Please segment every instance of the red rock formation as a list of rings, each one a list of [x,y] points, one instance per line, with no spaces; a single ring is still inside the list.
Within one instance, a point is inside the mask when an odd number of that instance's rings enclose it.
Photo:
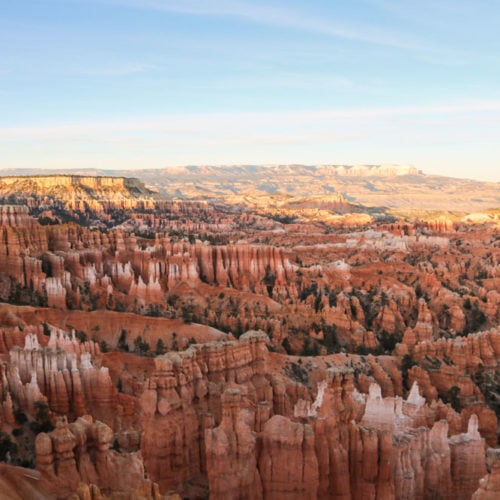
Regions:
[[[22,331],[17,326],[13,328],[4,328],[0,329],[0,353],[7,354],[14,346],[22,347],[25,345],[25,341],[26,333]]]
[[[213,343],[191,346],[188,350],[178,354],[171,353],[155,358],[156,369],[141,397],[144,434],[141,445],[146,467],[153,480],[159,483],[162,489],[178,488],[187,478],[198,475],[205,469],[205,464],[200,463],[201,446],[203,442],[202,433],[208,422],[214,421],[219,426],[222,418],[221,397],[225,384],[244,384],[247,388],[244,394],[255,403],[263,400],[272,401],[271,385],[264,377],[267,353],[265,343],[267,338],[263,333],[249,332],[241,337],[239,342]]]
[[[469,421],[467,433],[452,437],[450,440],[451,456],[451,466],[453,482],[452,485],[453,498],[462,499],[469,499],[478,487],[479,479],[483,477],[486,473],[485,448],[485,441],[480,435],[478,431],[478,420],[476,415],[472,415]]]
[[[35,259],[30,258],[32,254],[36,255],[47,250],[48,246],[47,239],[44,231],[34,220],[29,217],[27,207],[13,206],[0,206],[0,269],[9,276],[18,280],[21,286],[30,286],[36,290],[40,289],[40,281],[44,276]]]
[[[144,479],[144,468],[139,455],[135,453],[119,453],[109,449],[113,436],[111,429],[101,422],[95,421],[89,416],[85,416],[70,424],[61,420],[56,429],[49,434],[43,433],[38,434],[36,441],[37,469],[41,472],[41,485],[45,490],[58,495],[67,495],[77,490],[80,483],[94,484],[105,491],[112,491],[118,494],[136,497],[156,499],[160,497],[158,490],[150,481]]]
[[[393,441],[394,448],[393,457],[394,497],[403,499],[440,497],[445,498],[453,498],[450,494],[453,480],[451,470],[450,448],[447,436],[448,427],[445,421],[435,423],[431,430],[420,428],[411,432],[398,434]]]
[[[418,313],[417,322],[414,328],[406,331],[403,338],[403,342],[409,345],[413,345],[425,341],[433,341],[435,329],[434,321],[425,300],[422,297],[418,302]]]
[[[257,499],[262,498],[262,487],[259,473],[256,464],[256,435],[241,415],[241,391],[237,389],[227,389],[223,394],[221,399],[222,407],[222,419],[220,425],[213,429],[206,429],[204,438],[205,442],[205,455],[210,494],[211,498],[218,499],[234,498]]]
[[[109,376],[108,369],[104,367],[97,369],[92,365],[91,354],[81,351],[79,362],[75,352],[13,349],[10,353],[11,365],[7,373],[7,378],[11,394],[20,407],[33,414],[35,403],[39,401],[46,401],[54,413],[61,415],[69,415],[80,416],[90,411],[94,417],[104,420],[114,427],[115,423],[115,413],[117,405],[117,393]]]
[[[262,483],[264,498],[281,500],[287,498],[296,499],[317,497],[319,479],[317,458],[315,454],[314,435],[313,430],[310,425],[293,422],[287,418],[280,415],[274,415],[265,425],[259,437],[261,444],[261,452],[259,460],[259,469]],[[276,464],[281,464],[277,468]]]
[[[496,445],[495,391],[500,354],[499,317],[500,252],[495,231],[454,225],[441,218],[428,222],[387,224],[348,230],[349,217],[343,217],[344,230],[333,229],[324,208],[342,209],[342,200],[303,200],[294,207],[288,200],[257,215],[239,208],[219,212],[205,203],[157,202],[110,195],[108,200],[86,198],[77,190],[88,181],[80,179],[73,198],[60,202],[51,195],[34,197],[27,203],[53,222],[62,209],[71,217],[90,209],[107,228],[124,215],[129,219],[111,231],[92,231],[74,224],[40,225],[21,207],[0,208],[0,299],[37,307],[0,307],[0,423],[10,437],[31,436],[30,425],[42,403],[47,403],[52,421],[65,416],[71,423],[62,422],[54,432],[37,436],[38,466],[46,486],[57,495],[151,497],[172,490],[186,497],[243,498],[469,498],[478,487],[478,479],[486,474],[484,444]],[[89,181],[92,189],[117,193],[128,186]],[[496,490],[495,470],[481,484],[478,495]],[[270,337],[252,331],[238,340],[207,325],[233,332],[235,338],[248,329],[264,329]],[[280,223],[279,214],[298,219],[292,224]],[[94,340],[79,341],[72,328]],[[118,444],[124,452],[109,451],[110,441]],[[144,471],[160,486],[143,481]],[[128,467],[131,472],[124,480],[119,471]],[[285,351],[314,356],[286,356]],[[47,189],[60,188],[50,180]],[[104,423],[81,417],[88,414]],[[168,353],[152,358],[153,351]],[[141,455],[127,453],[141,448]]]
[[[480,364],[487,369],[495,369],[498,367],[500,358],[500,332],[495,329],[455,339],[439,339],[431,343],[427,342],[415,346],[412,351],[412,356],[417,360],[423,359],[425,356],[436,357],[439,359],[449,358],[462,372],[469,373],[474,373]]]
[[[495,500],[499,498],[500,494],[500,449],[493,449],[491,448],[487,450],[487,459],[489,471],[489,474],[480,480],[480,486],[474,493],[472,496],[472,500]]]

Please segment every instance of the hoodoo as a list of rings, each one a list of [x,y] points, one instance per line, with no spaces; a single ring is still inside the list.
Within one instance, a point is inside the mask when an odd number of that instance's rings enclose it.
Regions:
[[[325,199],[274,200],[262,211],[250,199],[249,204],[163,199],[135,179],[73,176],[43,176],[30,178],[14,177],[0,179],[0,227],[0,453],[2,476],[35,498],[159,498],[333,499],[494,498],[497,493],[496,461],[500,348],[499,246],[496,226],[453,221],[437,216],[432,220],[356,218],[365,209],[334,194]],[[372,178],[422,175],[409,171],[370,171]],[[335,173],[339,177],[363,176],[364,169]]]

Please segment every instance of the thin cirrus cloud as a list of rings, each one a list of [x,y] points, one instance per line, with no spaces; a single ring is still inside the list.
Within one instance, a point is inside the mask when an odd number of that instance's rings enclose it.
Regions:
[[[77,65],[64,68],[66,73],[70,73],[75,75],[84,76],[113,77],[128,76],[147,72],[156,68],[156,65],[142,63],[128,62],[123,63],[117,63],[106,65]]]
[[[438,105],[395,107],[361,108],[300,111],[203,113],[139,118],[118,120],[102,120],[97,122],[52,124],[34,126],[0,127],[0,143],[20,141],[55,140],[87,140],[89,136],[108,136],[111,140],[118,135],[127,136],[144,133],[152,134],[153,141],[155,135],[166,134],[191,137],[211,136],[225,134],[229,137],[247,133],[254,134],[259,127],[264,131],[281,130],[280,136],[285,136],[292,131],[302,130],[306,133],[307,127],[313,127],[317,130],[350,124],[354,126],[365,121],[371,123],[388,119],[419,117],[423,118],[444,117],[451,115],[458,115],[472,117],[479,115],[488,123],[489,117],[500,110],[500,101],[474,101],[469,102]]]
[[[252,2],[246,2],[234,0],[96,0],[90,0],[112,5],[133,8],[153,10],[190,15],[203,16],[231,17],[243,19],[255,23],[285,28],[290,28],[348,40],[406,50],[428,52],[437,52],[436,48],[423,41],[401,33],[392,33],[388,30],[375,29],[369,25],[354,25],[344,20],[324,19],[287,8],[283,8]]]

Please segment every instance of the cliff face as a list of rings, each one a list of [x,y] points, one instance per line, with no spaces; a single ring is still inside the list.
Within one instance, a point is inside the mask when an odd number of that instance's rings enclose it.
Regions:
[[[480,487],[476,490],[472,496],[472,500],[493,500],[499,497],[500,493],[500,449],[496,448],[497,449],[490,448],[487,452],[487,461],[489,472],[490,473],[480,480]]]
[[[213,498],[349,498],[470,498],[486,473],[485,442],[478,429],[481,415],[464,411],[461,416],[440,401],[428,403],[414,383],[406,399],[396,395],[399,385],[392,362],[344,355],[297,364],[295,372],[282,365],[283,356],[267,352],[268,337],[263,332],[247,332],[239,340],[195,344],[182,352],[171,352],[154,358],[154,370],[144,383],[128,388],[129,394],[117,393],[107,369],[94,366],[103,355],[93,341],[82,343],[74,336],[52,327],[49,337],[31,327],[15,335],[24,336],[24,346],[11,349],[9,363],[2,367],[0,394],[3,401],[0,416],[4,426],[17,426],[14,408],[34,416],[41,404],[46,403],[57,429],[36,436],[36,460],[44,491],[75,492],[80,484],[95,485],[103,492],[114,491],[156,499],[159,491],[177,491],[190,498],[208,490]],[[137,430],[142,429],[141,454],[109,450],[110,443],[117,440],[129,449],[139,444]],[[312,385],[297,382],[299,373]],[[463,418],[468,425],[464,433],[461,428]],[[368,393],[358,392],[369,383]]]
[[[262,498],[262,485],[256,462],[257,456],[256,447],[257,443],[256,434],[242,416],[241,391],[237,389],[226,389],[221,397],[222,411],[221,421],[219,427],[206,429],[204,435],[204,449],[210,494],[214,498],[239,498],[258,499]]]
[[[41,267],[41,261],[35,257],[48,250],[48,243],[46,234],[43,228],[36,223],[30,216],[27,207],[0,205],[0,270],[16,280],[21,287],[30,287],[33,291],[41,292],[43,281],[45,277]]]
[[[159,483],[162,489],[177,488],[182,482],[207,470],[207,465],[200,460],[205,454],[215,457],[218,452],[214,449],[205,449],[204,442],[215,443],[215,438],[228,432],[235,417],[231,415],[232,399],[238,399],[237,395],[225,395],[226,403],[220,404],[225,387],[245,385],[246,391],[255,403],[262,400],[271,400],[271,384],[265,377],[267,353],[265,335],[256,333],[246,333],[239,342],[213,343],[193,346],[179,354],[170,353],[155,359],[156,371],[149,380],[141,397],[144,433],[142,444],[142,451],[147,469],[153,480]],[[220,424],[221,420],[225,422],[223,428],[216,434],[203,434],[204,430]]]
[[[112,430],[101,422],[95,421],[89,416],[84,416],[69,424],[63,420],[59,422],[56,429],[49,433],[41,433],[37,435],[36,442],[37,469],[41,472],[41,488],[58,496],[75,493],[81,483],[95,485],[104,491],[113,491],[115,495],[125,495],[129,498],[161,498],[157,486],[144,479],[144,468],[138,453],[119,453],[109,449],[113,438]]]
[[[271,375],[268,370],[270,360],[264,348],[265,337],[257,333],[247,333],[236,343],[192,347],[184,353],[157,358],[155,372],[142,396],[144,438],[142,448],[146,468],[161,489],[178,488],[189,478],[207,476],[209,489],[214,498],[225,498],[229,491],[234,498],[390,498],[413,498],[437,495],[443,498],[469,498],[485,471],[484,442],[477,430],[477,415],[471,416],[468,431],[448,437],[450,430],[446,421],[439,421],[439,411],[426,404],[415,385],[406,401],[396,397],[382,397],[379,385],[372,385],[368,397],[354,390],[353,369],[330,370],[324,384],[320,384],[314,404],[304,402],[287,379]]]
[[[390,233],[367,231],[334,243],[290,247],[243,241],[226,244],[213,244],[193,238],[175,238],[158,231],[154,238],[143,238],[123,229],[103,232],[68,224],[42,226],[27,216],[26,209],[10,206],[3,209],[0,246],[0,296],[5,300],[62,309],[68,308],[88,310],[103,308],[180,316],[188,309],[193,318],[238,334],[247,329],[261,328],[272,334],[273,341],[278,345],[291,333],[303,331],[323,345],[334,327],[338,342],[353,351],[359,348],[374,352],[392,351],[401,339],[411,353],[415,344],[435,340],[447,330],[452,335],[462,335],[496,323],[500,310],[500,299],[494,288],[496,278],[483,279],[483,287],[478,287],[472,278],[464,282],[466,273],[459,238],[450,251],[448,238],[423,235],[395,237]],[[494,252],[476,255],[474,250],[467,265],[483,276],[495,276],[497,263]],[[201,205],[183,208],[174,215],[185,230],[189,217],[208,217],[205,208]],[[393,265],[390,270],[380,256],[386,252],[391,252]],[[292,352],[302,352],[306,339],[302,338],[302,347],[291,341]],[[161,217],[149,222],[154,229],[163,224]],[[471,293],[466,299],[452,289]],[[425,258],[436,259],[433,264]]]
[[[369,206],[393,207],[400,210],[415,209],[424,210],[465,211],[485,210],[498,204],[496,197],[498,184],[445,177],[427,175],[409,165],[357,165],[353,166],[331,165],[276,165],[272,166],[252,165],[239,165],[234,167],[214,166],[194,166],[143,171],[140,175],[142,180],[154,186],[163,193],[173,196],[181,195],[198,199],[201,191],[206,196],[219,199],[224,195],[229,201],[236,194],[241,196],[278,194],[291,196],[327,195],[333,193],[347,193],[353,203]],[[456,192],[467,192],[471,196],[457,197]]]
[[[369,218],[353,229],[354,220],[334,213],[353,208],[339,193],[301,199],[276,196],[270,211],[208,204],[150,200],[133,181],[66,177],[63,181],[51,180],[37,192],[36,180],[23,179],[23,189],[34,191],[23,206],[0,206],[0,299],[17,305],[0,303],[0,454],[11,465],[37,465],[36,479],[56,496],[156,498],[159,492],[190,498],[403,498],[464,498],[496,490],[496,471],[486,467],[485,444],[497,446],[500,293],[500,247],[495,226],[465,226],[455,218],[430,215],[425,220],[376,223]],[[83,222],[100,230],[61,221],[84,214]],[[336,177],[354,179],[355,172],[335,173]],[[120,476],[122,468],[131,470],[126,479]],[[374,187],[381,177],[371,176]]]
[[[412,354],[416,360],[423,360],[426,356],[442,360],[448,359],[463,372],[469,374],[475,373],[479,367],[485,370],[497,370],[499,365],[500,353],[500,335],[497,329],[492,330],[470,335],[464,338],[448,339],[439,339],[433,342],[422,342],[412,347],[411,350]]]
[[[151,193],[139,179],[120,177],[103,177],[72,175],[45,175],[39,176],[35,175],[27,177],[20,176],[0,177],[0,189],[7,195],[20,195],[51,194],[60,188],[67,188],[66,195],[61,192],[63,196],[59,199],[69,198],[73,194],[72,190],[78,191],[80,189],[85,188],[95,191],[95,197],[106,195],[111,191],[119,192],[123,194],[128,193],[128,196],[147,195]]]
[[[89,210],[99,212],[112,208],[133,208],[144,204],[144,200],[152,200],[153,193],[141,182],[134,178],[112,177],[98,177],[70,175],[56,175],[36,176],[0,177],[0,199],[13,200],[24,203],[31,208],[61,209],[82,211]]]
[[[4,207],[0,230],[4,233],[0,243],[0,265],[13,280],[11,287],[11,297],[16,285],[27,289],[50,307],[65,309],[69,301],[73,307],[83,307],[81,295],[85,293],[88,307],[91,294],[99,304],[104,304],[110,299],[119,300],[127,306],[135,302],[142,306],[162,302],[164,295],[181,283],[186,282],[193,286],[202,282],[275,297],[297,296],[297,291],[293,280],[296,269],[280,249],[267,246],[255,246],[247,244],[217,246],[183,243],[172,243],[166,239],[158,238],[153,246],[139,250],[135,235],[116,231],[109,235],[70,226],[41,226],[27,216],[26,209],[15,207]]]
[[[115,419],[118,402],[117,392],[111,381],[107,368],[103,367],[97,369],[92,365],[90,352],[82,352],[79,356],[75,352],[60,350],[55,351],[35,349],[23,349],[15,348],[10,353],[10,366],[6,373],[6,383],[4,389],[8,391],[21,409],[31,414],[35,414],[35,408],[38,401],[46,401],[54,413],[72,418],[89,413],[115,427]],[[92,348],[93,352],[99,353],[98,346]]]
[[[27,207],[11,205],[0,205],[0,224],[5,227],[18,228],[30,228],[34,226],[34,222],[29,215],[29,211]]]

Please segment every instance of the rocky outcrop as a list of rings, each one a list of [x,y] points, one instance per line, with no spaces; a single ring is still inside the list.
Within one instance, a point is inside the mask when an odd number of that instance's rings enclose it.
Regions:
[[[256,444],[256,434],[241,415],[242,406],[241,391],[237,389],[226,389],[221,398],[222,410],[222,420],[218,427],[211,429],[206,429],[204,434],[206,464],[210,496],[215,499],[262,499],[262,485],[256,462],[257,453]]]
[[[65,309],[69,303],[73,307],[91,308],[113,304],[118,300],[127,307],[144,307],[162,302],[165,293],[171,291],[182,282],[194,286],[204,282],[214,286],[228,287],[276,298],[297,297],[294,279],[297,267],[289,261],[282,250],[274,247],[243,244],[219,246],[181,242],[171,243],[169,238],[156,238],[154,245],[139,249],[134,235],[116,231],[108,235],[70,226],[41,226],[28,217],[24,207],[8,207],[5,213],[3,231],[3,248],[0,241],[0,264],[19,286],[28,288],[47,301],[49,307]],[[18,227],[9,225],[18,221],[21,212],[23,220]]]
[[[156,359],[156,371],[142,397],[144,437],[142,448],[147,470],[162,489],[176,488],[182,492],[186,478],[207,475],[209,491],[218,498],[251,498],[413,498],[433,496],[466,498],[485,471],[484,442],[477,430],[477,415],[471,415],[468,433],[458,434],[440,417],[445,406],[428,405],[414,384],[406,400],[396,397],[382,397],[379,386],[372,385],[367,396],[356,392],[352,368],[329,369],[326,381],[319,384],[315,401],[295,398],[293,415],[279,399],[284,395],[279,385],[285,383],[285,398],[290,398],[292,386],[286,386],[286,379],[269,381],[266,372],[268,357],[263,349],[265,337],[251,332],[236,343],[192,347],[180,355],[166,355]]]
[[[42,272],[40,262],[31,256],[37,256],[48,249],[48,244],[45,232],[29,215],[27,207],[18,206],[0,205],[0,270],[8,276],[15,279],[21,287],[29,287],[36,291],[41,293],[41,285],[45,276]]]
[[[117,403],[117,392],[110,378],[107,368],[103,367],[97,369],[92,365],[90,353],[78,348],[79,356],[75,350],[61,351],[21,349],[15,348],[10,353],[10,365],[6,372],[6,379],[9,390],[13,398],[22,409],[33,415],[36,403],[44,400],[55,414],[77,417],[91,412],[94,417],[108,422],[110,426],[115,426],[115,415]]]
[[[70,425],[62,419],[55,430],[49,433],[39,433],[35,441],[37,469],[41,472],[41,481],[43,488],[53,494],[68,495],[80,488],[80,483],[98,486],[101,490],[136,498],[160,499],[159,490],[149,481],[144,479],[144,469],[139,453],[119,453],[109,449],[114,435],[112,430],[100,421],[95,421],[89,416],[82,416]]]
[[[26,228],[30,229],[34,225],[33,221],[29,215],[29,211],[28,207],[19,206],[15,205],[0,205],[0,225],[6,227],[16,228],[20,229],[22,228]]]
[[[43,181],[25,179],[1,188],[15,201],[14,187],[34,194],[17,200],[28,207],[0,207],[0,301],[30,306],[0,305],[0,419],[5,460],[28,465],[32,457],[23,454],[41,426],[58,428],[37,438],[37,466],[45,484],[60,496],[150,498],[160,492],[186,497],[243,498],[468,498],[475,492],[495,491],[496,472],[486,475],[484,446],[496,446],[500,345],[496,326],[500,318],[500,257],[497,232],[493,225],[480,229],[447,216],[431,215],[429,220],[379,223],[369,215],[340,216],[332,212],[360,211],[336,191],[299,199],[292,196],[233,198],[233,203],[251,203],[254,208],[154,200],[136,183],[68,177]],[[382,178],[372,174],[370,184],[374,190]],[[131,477],[121,479],[119,470],[129,468]],[[352,177],[326,168],[337,179]],[[159,487],[143,481],[146,473]],[[62,219],[82,222],[62,224]]]
[[[84,416],[90,410],[95,417],[101,410],[109,417],[119,413],[117,403],[125,409],[126,403],[113,388],[106,370],[93,368],[91,357],[100,355],[93,344],[79,345],[74,335],[52,328],[47,342],[58,350],[48,352],[42,349],[34,332],[25,334],[25,349],[16,348],[11,351],[11,367],[4,372],[2,419],[14,423],[12,402],[29,413],[29,402],[46,401],[54,416],[68,414],[73,423],[61,419],[54,432],[37,436],[37,465],[47,485],[60,491],[76,491],[80,483],[97,485],[101,491],[139,491],[148,498],[156,493],[151,483],[141,481],[145,470],[162,492],[174,490],[188,496],[208,490],[214,498],[396,498],[469,498],[486,472],[484,448],[485,442],[478,430],[478,416],[471,414],[467,433],[460,433],[461,417],[439,402],[426,403],[415,383],[405,400],[396,395],[388,377],[389,364],[377,362],[373,355],[363,361],[384,385],[384,391],[372,382],[367,395],[357,391],[356,382],[361,367],[342,355],[337,355],[337,366],[328,368],[310,366],[311,373],[323,373],[313,392],[275,369],[280,355],[270,355],[266,346],[268,338],[261,332],[249,332],[236,341],[214,342],[193,345],[183,352],[171,352],[155,358],[155,370],[147,381],[140,397],[141,456],[109,450],[109,444],[115,439],[125,442],[118,425],[114,435],[111,426]],[[125,482],[118,472],[126,467],[131,469],[130,476]]]
[[[487,450],[487,461],[489,472],[484,478],[480,480],[480,486],[474,493],[472,496],[472,500],[496,500],[500,495],[500,449],[496,448],[496,449],[491,448]]]
[[[353,483],[353,498],[399,498],[403,499],[439,497],[469,499],[485,468],[484,441],[477,432],[477,416],[470,417],[469,432],[448,438],[448,423],[444,420],[436,422],[431,428],[415,427],[415,415],[407,415],[407,425],[394,429],[392,436],[388,430],[380,430],[380,426],[361,427],[355,431],[356,449],[361,449],[364,455],[362,472],[350,471],[356,478]]]
[[[416,345],[412,350],[412,355],[416,360],[420,360],[428,356],[429,358],[448,359],[462,372],[469,373],[475,373],[480,365],[483,369],[496,370],[500,361],[500,332],[494,328],[492,330],[470,335],[466,337],[451,339],[439,339],[433,342],[426,342]]]
[[[318,461],[315,452],[315,445],[313,429],[310,425],[293,422],[289,419],[280,415],[275,415],[265,424],[259,438],[261,442],[261,452],[259,462],[259,469],[262,480],[264,498],[282,500],[289,498],[296,500],[304,498],[317,498],[319,482]],[[277,468],[276,464],[281,464]]]
[[[143,436],[141,446],[146,467],[151,478],[160,484],[161,490],[177,488],[190,477],[199,475],[207,469],[202,460],[205,438],[215,442],[229,434],[238,414],[237,408],[232,409],[231,401],[240,397],[230,392],[224,396],[226,411],[220,401],[226,387],[241,387],[241,395],[245,396],[241,404],[246,407],[250,402],[273,401],[271,383],[265,377],[267,354],[265,333],[247,332],[238,342],[214,343],[193,346],[181,353],[169,353],[155,359],[155,372],[149,380],[141,397]],[[211,481],[219,484],[214,469],[210,469]],[[219,430],[209,431],[213,426],[221,426]],[[251,429],[256,419],[253,415]]]
[[[418,302],[418,312],[417,321],[415,327],[406,331],[403,338],[403,342],[409,345],[414,345],[426,341],[432,341],[434,338],[434,334],[436,330],[435,323],[426,302],[423,298],[420,298]]]
[[[132,208],[138,206],[138,200],[151,198],[153,194],[142,182],[135,178],[113,177],[102,177],[71,175],[48,175],[46,176],[32,176],[26,177],[20,176],[0,177],[0,190],[2,197],[14,197],[20,200],[29,200],[32,204],[38,200],[43,200],[48,206],[63,202],[67,208],[84,211],[87,207],[98,212],[112,207],[121,208]]]
[[[454,436],[450,439],[451,459],[451,464],[453,483],[452,491],[453,493],[453,498],[464,499],[469,499],[477,488],[479,480],[486,474],[485,447],[485,441],[478,432],[478,420],[476,415],[472,415],[469,421],[467,433]]]

